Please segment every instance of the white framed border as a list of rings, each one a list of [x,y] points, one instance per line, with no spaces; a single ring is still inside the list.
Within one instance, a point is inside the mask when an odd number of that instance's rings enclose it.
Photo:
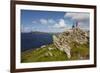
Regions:
[[[62,7],[58,7],[46,6],[41,6],[37,5],[39,6],[33,5],[23,5],[17,4],[16,7],[16,15],[15,13],[16,20],[15,25],[16,23],[16,40],[15,38],[16,42],[16,47],[15,45],[16,50],[15,48],[16,54],[16,69],[31,68],[39,68],[43,67],[41,68],[46,67],[53,67],[57,66],[55,67],[60,66],[68,66],[83,65],[94,64],[94,11],[93,9],[79,8]],[[21,58],[21,53],[20,49],[21,51],[20,46],[21,45],[20,40],[21,39],[20,36],[22,35],[18,35],[21,33],[20,30],[21,25],[20,27],[21,23],[20,25],[20,19],[21,9],[30,10],[35,10],[50,11],[62,11],[66,12],[64,11],[69,12],[69,11],[72,12],[89,12],[90,14],[90,58],[89,60],[85,60],[71,61],[64,61],[50,62],[40,62],[26,63],[21,63],[21,60],[20,62]]]

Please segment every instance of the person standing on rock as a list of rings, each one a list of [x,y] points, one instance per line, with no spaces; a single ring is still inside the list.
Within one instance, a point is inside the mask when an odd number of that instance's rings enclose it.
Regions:
[[[72,25],[72,29],[77,28],[78,28],[79,24],[78,26],[78,22],[75,22],[77,23]]]
[[[76,28],[75,27],[74,23],[72,26],[72,29]]]

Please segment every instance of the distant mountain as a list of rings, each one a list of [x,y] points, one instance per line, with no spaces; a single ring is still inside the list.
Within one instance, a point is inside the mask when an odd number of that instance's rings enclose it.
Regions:
[[[27,33],[38,34],[59,34],[63,32],[49,32],[37,31],[31,31],[29,32],[20,32],[23,33]]]
[[[48,33],[46,32],[36,31],[32,31],[29,33],[39,33],[37,34],[41,33],[39,34],[44,33]]]
[[[32,31],[29,33],[36,34],[60,34],[60,32],[46,32],[36,31]]]

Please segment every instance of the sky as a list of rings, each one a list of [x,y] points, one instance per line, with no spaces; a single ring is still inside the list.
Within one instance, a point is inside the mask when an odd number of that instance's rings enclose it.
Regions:
[[[71,29],[72,28],[72,24],[73,26],[77,21],[78,23],[80,28],[84,29],[85,30],[89,30],[89,25],[90,21],[89,23],[90,18],[88,17],[90,17],[89,13],[84,13],[80,12],[82,13],[76,12],[64,12],[56,11],[58,12],[54,11],[41,11],[37,10],[39,11],[35,10],[21,10],[21,32],[29,32],[33,31],[48,32],[62,32],[68,29]]]

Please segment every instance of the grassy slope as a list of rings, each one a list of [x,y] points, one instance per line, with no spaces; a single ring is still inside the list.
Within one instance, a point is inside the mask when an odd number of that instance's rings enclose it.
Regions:
[[[67,57],[65,53],[61,51],[60,51],[57,49],[56,48],[52,43],[51,45],[49,45],[43,48],[39,48],[35,50],[30,50],[23,52],[21,58],[21,62],[38,62],[51,61],[60,61],[67,60]],[[55,48],[51,50],[48,49],[49,47],[51,48]],[[52,55],[50,55],[51,52]]]
[[[84,59],[88,59],[89,57],[89,48],[88,44],[85,44],[81,45],[77,43],[73,42],[70,46],[72,47],[71,54],[72,55],[71,59],[68,59],[66,53],[63,52],[59,50],[52,44],[46,46],[46,47],[35,49],[37,50],[30,50],[23,52],[22,51],[21,58],[21,62],[24,62],[22,63],[26,62],[25,63],[28,62],[38,62],[53,61],[58,61],[73,60],[80,60],[80,56],[84,57]],[[49,48],[54,48],[51,50],[47,49]]]
[[[71,60],[80,60],[81,58],[79,57],[83,57],[83,59],[89,59],[89,44],[88,43],[84,44],[80,44],[73,42],[70,46],[72,47],[71,52],[71,57],[72,55]]]

